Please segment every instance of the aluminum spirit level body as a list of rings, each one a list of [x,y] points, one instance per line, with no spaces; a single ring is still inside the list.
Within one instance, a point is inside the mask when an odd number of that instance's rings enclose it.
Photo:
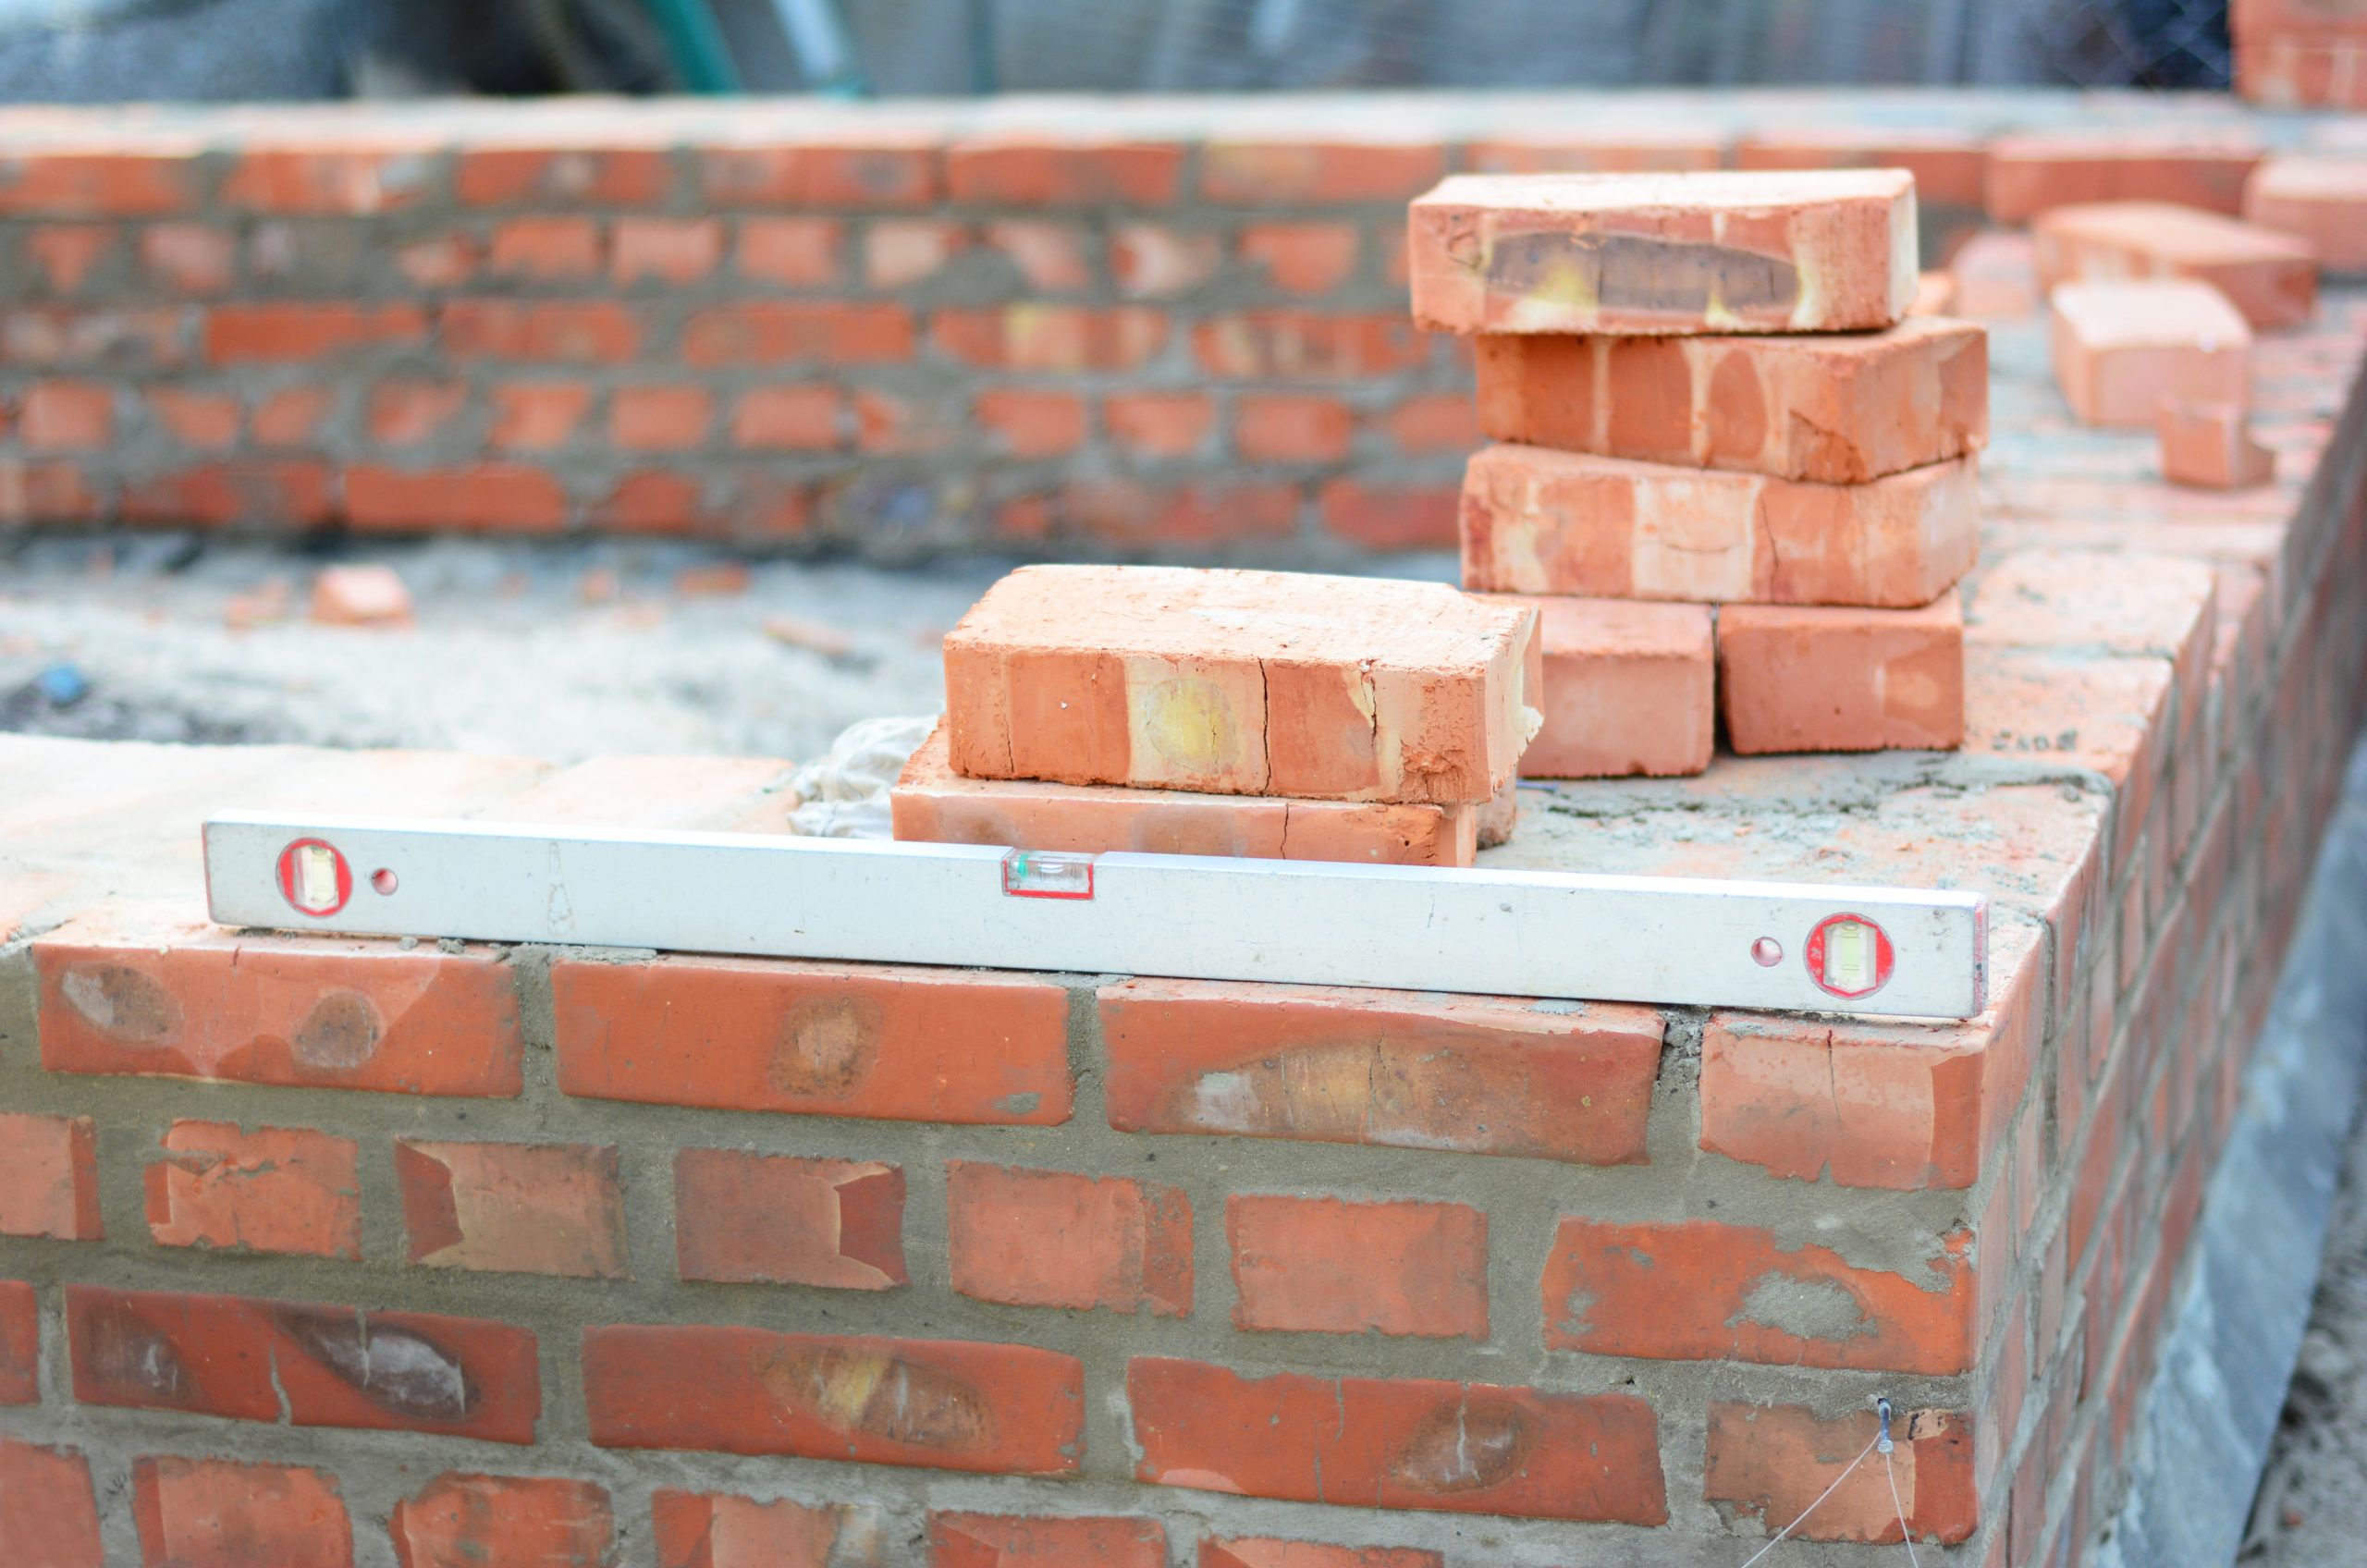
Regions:
[[[420,820],[221,814],[204,826],[211,916],[236,926],[836,960],[1370,986],[1569,998],[1962,1018],[1985,1005],[1986,902],[1965,892],[1128,853],[1059,854],[982,846]]]

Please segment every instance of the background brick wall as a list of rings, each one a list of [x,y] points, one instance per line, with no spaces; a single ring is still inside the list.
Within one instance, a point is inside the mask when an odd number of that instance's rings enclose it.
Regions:
[[[984,545],[1045,553],[1308,555],[1452,544],[1453,488],[1477,437],[1463,346],[1411,327],[1402,269],[1404,203],[1453,169],[1777,167],[1881,159],[1919,173],[1932,263],[1992,194],[2016,222],[2031,192],[2027,157],[1991,181],[1989,143],[2003,131],[2149,125],[2143,99],[1954,96],[1919,104],[1907,132],[1880,98],[1665,95],[1621,101],[1522,96],[1082,104],[1022,99],[950,106],[645,104],[0,112],[0,523],[187,525],[248,531],[613,533],[717,536],[761,546],[851,546],[885,558]],[[2246,126],[2216,160],[2238,185],[2262,132]],[[2210,100],[2180,110],[2208,126],[2234,111]]]

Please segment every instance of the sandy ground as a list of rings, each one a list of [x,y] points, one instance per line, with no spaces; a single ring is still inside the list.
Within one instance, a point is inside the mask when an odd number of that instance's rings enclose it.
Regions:
[[[689,546],[599,542],[572,545],[457,542],[372,548],[336,558],[394,565],[416,598],[416,627],[398,631],[312,625],[304,617],[312,581],[324,557],[181,536],[0,539],[0,730],[167,741],[287,742],[459,750],[538,757],[563,764],[611,753],[732,754],[810,761],[846,726],[865,717],[936,713],[943,701],[938,640],[1009,562],[977,561],[892,573],[850,563],[739,562]],[[64,706],[43,694],[38,676],[68,665],[89,690]],[[1451,558],[1409,556],[1389,570],[1452,581]]]
[[[2238,1562],[2278,1568],[2354,1568],[2367,1561],[2367,1119],[2355,1123],[2334,1207],[2317,1292],[2287,1403],[2263,1477],[2249,1534]]]

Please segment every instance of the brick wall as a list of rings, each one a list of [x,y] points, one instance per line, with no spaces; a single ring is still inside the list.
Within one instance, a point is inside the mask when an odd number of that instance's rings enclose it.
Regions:
[[[1993,170],[1991,142],[2013,129],[2159,127],[2140,97],[1925,99],[1908,123],[1880,98],[1494,96],[1084,105],[1046,101],[931,107],[742,104],[6,111],[0,122],[0,524],[189,526],[264,532],[568,531],[717,536],[758,546],[852,546],[889,558],[984,545],[1025,552],[1311,554],[1452,544],[1453,487],[1476,438],[1462,348],[1409,325],[1402,271],[1404,203],[1451,169],[1677,168],[1901,161],[1919,173],[1933,253],[1991,204],[2016,222],[2032,195],[2028,145]],[[2180,115],[2232,126],[2236,151],[2181,156],[2232,194],[2265,134],[2219,102]]]
[[[1740,1562],[1844,1473],[1884,1393],[1899,1409],[1898,1510],[1944,1561],[2006,1568],[2079,1560],[2117,1501],[2134,1410],[2359,714],[2367,621],[2367,401],[2351,393],[2367,302],[2338,292],[2309,331],[2262,341],[2257,413],[2284,483],[2236,496],[2175,491],[2145,475],[2142,442],[2069,430],[2044,379],[2037,323],[2001,323],[1984,548],[1967,614],[1967,749],[1955,758],[1720,759],[1701,780],[1564,786],[1536,797],[1497,864],[1974,887],[1992,899],[1992,1008],[1974,1021],[1924,1024],[1458,996],[296,937],[207,927],[190,855],[198,817],[220,806],[547,815],[549,799],[597,799],[607,821],[763,826],[765,766],[594,765],[569,776],[510,760],[0,741],[0,1541],[47,1563],[532,1564],[1477,1568]],[[1895,1539],[1889,1475],[1855,1471],[1801,1532],[1810,1542]]]

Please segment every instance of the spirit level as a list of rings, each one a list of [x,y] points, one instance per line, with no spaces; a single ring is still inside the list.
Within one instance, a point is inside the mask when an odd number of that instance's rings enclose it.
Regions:
[[[418,820],[223,814],[204,826],[205,857],[212,918],[239,926],[856,961],[1317,984],[1674,1004],[1968,1018],[1985,1005],[1986,900],[1965,892],[1129,853],[1061,854],[986,846]]]

